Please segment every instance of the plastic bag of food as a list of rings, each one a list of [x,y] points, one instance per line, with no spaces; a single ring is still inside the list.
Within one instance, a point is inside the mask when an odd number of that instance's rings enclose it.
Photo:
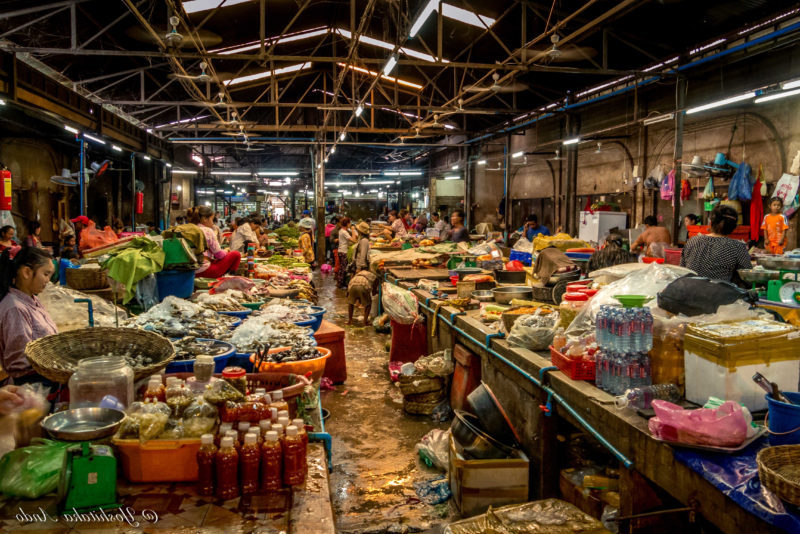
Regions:
[[[163,431],[158,435],[158,439],[174,440],[183,438],[185,436],[183,420],[170,418],[165,423]]]
[[[448,376],[454,372],[454,364],[452,358],[452,354],[450,349],[447,349],[419,358],[413,365],[418,373],[422,373],[442,377]]]
[[[419,319],[417,298],[409,291],[396,286],[390,283],[383,283],[382,288],[382,303],[384,308],[391,318],[397,322],[403,324],[410,324],[415,323]]]
[[[9,497],[38,498],[57,489],[63,467],[66,449],[74,444],[67,442],[60,442],[37,438],[31,446],[16,449],[4,455],[0,461],[0,492]]]
[[[416,450],[419,455],[421,460],[429,466],[433,466],[444,471],[448,471],[449,459],[449,440],[450,430],[433,429],[424,436],[416,446]]]
[[[206,433],[210,433],[216,424],[218,413],[216,408],[202,398],[198,397],[183,411],[183,427],[185,437],[199,437]]]
[[[524,315],[516,320],[507,339],[511,344],[531,350],[545,350],[551,345],[559,323],[560,317],[558,312],[544,313],[542,309],[537,309],[534,314]]]
[[[651,404],[657,416],[649,420],[648,425],[650,431],[655,437],[665,440],[693,444],[726,447],[734,447],[739,445],[746,439],[748,424],[741,406],[737,403],[732,401],[725,401],[719,408],[713,409],[704,408],[689,410],[664,400],[654,400]]]
[[[531,254],[533,250],[533,243],[524,236],[517,240],[512,249],[513,250],[520,251],[526,253]]]
[[[206,401],[215,405],[220,405],[229,401],[237,403],[244,401],[245,397],[240,391],[232,386],[226,380],[218,380],[208,385],[203,396]]]
[[[110,226],[105,226],[103,230],[98,230],[94,222],[90,221],[88,226],[81,231],[79,244],[79,248],[81,251],[117,242],[119,238]]]
[[[41,428],[39,424],[41,420],[48,412],[50,407],[47,398],[47,389],[41,384],[28,384],[19,386],[11,386],[15,394],[22,399],[19,404],[10,400],[5,402],[3,409],[5,416],[0,417],[0,456],[16,448],[29,445],[32,439],[41,437]]]
[[[160,436],[164,431],[170,416],[160,412],[151,412],[149,413],[141,413],[135,416],[139,422],[139,440],[143,443]]]

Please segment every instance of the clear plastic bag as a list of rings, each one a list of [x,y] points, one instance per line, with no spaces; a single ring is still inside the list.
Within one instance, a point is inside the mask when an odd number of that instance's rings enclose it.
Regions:
[[[34,499],[38,498],[57,489],[63,467],[66,449],[74,443],[62,442],[41,439],[37,439],[33,445],[14,450],[4,455],[0,461],[0,490],[6,497],[18,497]]]
[[[419,358],[413,365],[418,373],[423,373],[441,377],[448,376],[454,372],[454,365],[450,348],[445,350]]]
[[[560,317],[558,312],[543,313],[542,310],[538,310],[533,314],[520,316],[515,322],[507,339],[509,343],[524,348],[531,350],[546,350],[552,343],[559,323]]]
[[[496,508],[491,508],[484,514],[452,523],[444,529],[443,534],[484,534],[490,532],[494,534],[531,534],[554,533],[585,534],[603,532],[602,523],[569,503],[555,498],[511,505]]]
[[[41,437],[41,428],[39,424],[42,419],[49,411],[50,406],[47,400],[47,389],[41,384],[28,384],[14,387],[14,393],[22,399],[21,403],[17,404],[12,401],[6,401],[2,407],[2,412],[6,414],[0,418],[0,456],[16,448],[29,445],[33,438]]]
[[[384,308],[391,318],[397,322],[403,324],[410,324],[414,323],[419,319],[417,298],[409,291],[396,286],[390,283],[383,283],[382,288],[382,303]]]
[[[202,398],[198,397],[183,411],[183,424],[185,437],[199,437],[206,433],[211,432],[215,425],[218,417],[218,412],[216,408]]]
[[[180,419],[173,419],[169,418],[165,424],[162,432],[158,435],[158,439],[174,440],[183,438],[185,434],[183,421]]]
[[[449,440],[450,430],[433,429],[424,436],[416,446],[416,450],[423,462],[446,472],[449,464]]]
[[[221,405],[228,401],[236,403],[241,402],[245,400],[245,396],[237,389],[224,380],[217,380],[208,386],[204,394],[203,398],[208,402],[215,405]]]
[[[529,254],[532,253],[533,247],[533,243],[524,236],[517,240],[512,249],[513,250],[524,252]]]
[[[665,440],[693,444],[726,447],[734,447],[739,445],[746,439],[748,424],[741,406],[734,401],[725,401],[719,408],[713,409],[702,408],[693,410],[684,410],[681,406],[662,400],[654,400],[652,404],[656,417],[649,420],[648,425],[650,431],[654,436]]]

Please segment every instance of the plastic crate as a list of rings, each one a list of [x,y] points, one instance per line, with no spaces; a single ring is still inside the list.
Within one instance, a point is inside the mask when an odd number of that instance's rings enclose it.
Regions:
[[[531,266],[532,260],[532,253],[526,253],[521,251],[515,250],[511,250],[509,254],[509,261],[513,261],[516,260],[522,262],[526,266]]]
[[[550,346],[551,359],[552,363],[573,380],[586,380],[595,381],[595,362],[588,360],[576,360],[562,354],[552,346]]]
[[[151,440],[143,444],[137,439],[114,439],[112,443],[118,452],[125,478],[131,482],[172,482],[195,481],[198,477],[198,466],[196,456],[201,444],[200,439],[158,440]]]
[[[748,242],[750,239],[750,226],[743,225],[741,226],[737,226],[734,230],[728,237],[732,239]],[[688,237],[691,238],[699,234],[706,234],[710,233],[710,227],[706,225],[688,225],[687,227]]]
[[[682,249],[665,249],[665,263],[672,265],[680,265],[680,261],[682,253]]]

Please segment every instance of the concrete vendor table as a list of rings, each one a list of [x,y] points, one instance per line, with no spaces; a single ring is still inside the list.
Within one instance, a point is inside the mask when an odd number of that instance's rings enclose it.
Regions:
[[[674,458],[673,448],[651,438],[645,419],[634,412],[615,408],[612,396],[585,381],[575,381],[553,368],[549,355],[510,346],[497,332],[477,319],[478,311],[464,312],[442,305],[437,318],[433,316],[437,301],[431,294],[418,289],[411,289],[419,300],[421,313],[425,315],[428,326],[429,353],[453,347],[457,342],[480,356],[482,378],[493,390],[520,434],[523,447],[531,460],[531,500],[558,496],[560,468],[569,467],[558,463],[565,447],[558,439],[559,425],[566,421],[579,430],[587,430],[579,421],[580,417],[597,431],[596,440],[606,440],[608,449],[616,449],[620,464],[620,512],[622,533],[628,521],[633,531],[653,532],[657,524],[671,523],[676,530],[682,522],[705,519],[724,532],[781,532],[776,528],[739,506],[696,472]],[[430,335],[434,319],[438,321],[436,337]],[[400,287],[412,288],[411,283],[399,281]],[[666,513],[652,514],[655,510],[672,510]],[[547,387],[547,392],[536,384],[535,380]],[[629,470],[623,466],[626,462],[633,465]],[[549,407],[550,417],[541,407]]]

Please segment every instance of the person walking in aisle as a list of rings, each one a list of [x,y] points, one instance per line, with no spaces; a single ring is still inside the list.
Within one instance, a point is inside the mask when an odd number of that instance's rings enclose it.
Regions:
[[[351,234],[350,227],[351,221],[349,217],[343,217],[339,223],[340,227],[338,238],[338,247],[339,269],[336,275],[337,286],[341,289],[347,289],[347,270],[348,266],[347,253],[350,245],[356,242],[356,238]]]

